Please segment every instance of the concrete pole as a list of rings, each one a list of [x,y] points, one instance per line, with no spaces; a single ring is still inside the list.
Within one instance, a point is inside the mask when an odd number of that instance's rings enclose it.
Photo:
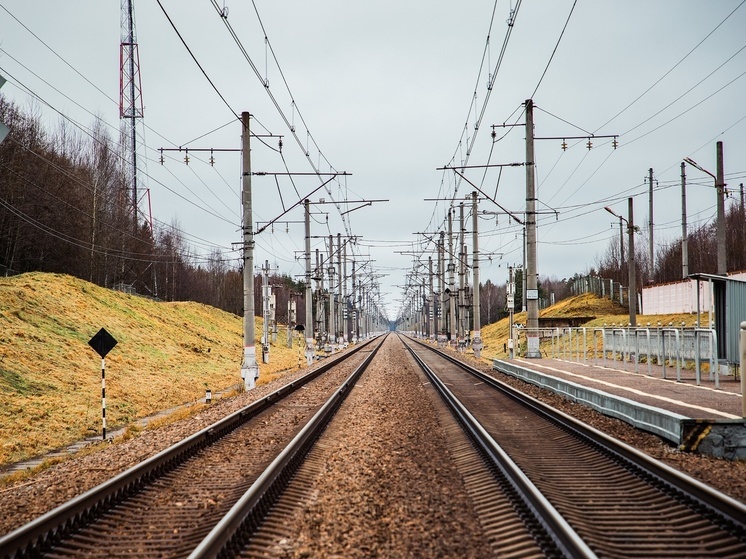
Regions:
[[[450,344],[456,344],[456,318],[455,305],[456,301],[455,284],[455,268],[454,257],[452,216],[453,218],[453,208],[449,208],[448,213],[448,229],[449,247],[448,245],[449,261],[448,267],[449,273],[449,316],[448,314],[449,322]]]
[[[648,180],[649,184],[649,252],[650,274],[649,281],[653,280],[655,268],[654,263],[654,236],[653,231],[654,231],[653,208],[653,169],[650,167]]]
[[[527,319],[527,339],[528,345],[526,357],[531,358],[540,358],[538,323],[538,303],[537,290],[538,286],[537,253],[537,238],[535,180],[534,132],[533,113],[533,102],[530,98],[526,103],[526,225],[526,236],[527,268],[525,272]]]
[[[632,327],[636,327],[636,305],[637,301],[636,286],[636,268],[635,263],[636,261],[634,243],[634,232],[635,234],[633,213],[634,211],[634,200],[631,196],[628,200],[628,225],[629,267],[629,275],[628,279],[629,287],[629,322]]]
[[[334,254],[334,238],[331,233],[329,236],[329,259],[328,263],[329,285],[329,309],[327,343],[331,345],[331,352],[333,353],[335,349],[336,339],[335,307],[334,286],[334,262],[333,258]]]
[[[428,292],[429,300],[428,316],[429,322],[429,339],[432,343],[435,339],[436,333],[435,306],[435,300],[433,272],[433,263],[432,256],[428,256],[429,289],[429,294]]]
[[[288,299],[288,314],[287,337],[287,347],[292,349],[293,345],[293,333],[292,324],[296,321],[295,316],[295,301],[292,299]]]
[[[625,257],[624,256],[624,244],[623,223],[623,219],[620,215],[619,218],[620,240],[620,271],[623,270]]]
[[[685,162],[681,162],[681,192],[682,214],[682,241],[681,245],[682,249],[682,276],[684,280],[689,276],[688,264],[688,239],[687,222],[686,199],[686,185]]]
[[[473,325],[474,333],[472,339],[472,349],[476,358],[480,358],[481,350],[483,346],[481,336],[480,292],[478,234],[478,203],[477,192],[472,192],[472,211],[473,233],[473,262],[472,266],[473,272]]]
[[[242,191],[243,213],[243,277],[244,299],[244,348],[243,361],[241,367],[241,376],[244,382],[244,390],[250,390],[255,388],[259,373],[259,367],[256,361],[254,307],[254,240],[252,212],[251,170],[250,147],[250,116],[248,112],[242,112]]]
[[[342,273],[342,248],[341,233],[337,233],[337,238],[337,296],[337,302],[336,317],[337,327],[335,332],[339,334],[336,340],[340,345],[342,341],[342,333],[345,329],[343,319],[343,307],[342,289],[344,281],[344,277]]]
[[[459,279],[458,302],[458,345],[459,351],[464,350],[465,340],[465,330],[464,326],[465,322],[465,272],[466,274],[465,265],[466,259],[464,239],[465,234],[464,215],[464,204],[462,201],[459,206],[459,224],[460,228],[459,235]]]
[[[727,270],[726,238],[725,221],[725,187],[724,174],[723,151],[723,145],[722,141],[718,141],[716,145],[717,159],[716,181],[717,199],[717,267],[719,275],[727,275]]]
[[[514,271],[512,265],[509,269],[509,280],[507,288],[507,298],[513,297],[513,304],[508,304],[509,316],[509,338],[507,346],[508,346],[508,359],[514,359],[514,331],[513,327],[514,321],[514,300],[515,294]]]
[[[342,288],[343,324],[342,328],[343,332],[343,342],[346,343],[350,338],[349,333],[351,329],[350,327],[351,321],[351,314],[348,303],[347,280],[347,242],[343,246],[343,270],[341,274]]]
[[[269,334],[270,312],[270,300],[269,275],[269,264],[267,260],[265,260],[265,264],[262,268],[262,291],[263,313],[263,324],[262,347],[262,363],[269,363]]]
[[[359,337],[358,324],[359,319],[358,318],[357,292],[356,275],[356,262],[353,257],[352,264],[352,307],[351,311],[352,317],[352,341],[357,342]]]
[[[305,257],[306,261],[305,280],[306,284],[305,295],[305,324],[306,352],[307,365],[312,365],[315,351],[314,346],[313,301],[311,279],[311,253],[310,244],[311,240],[310,229],[310,200],[304,200],[305,234]]]
[[[526,244],[526,225],[524,224],[522,231],[522,249],[523,254],[521,275],[522,279],[521,285],[522,295],[522,305],[521,312],[527,312],[527,281],[526,283],[527,270],[526,253],[527,255]]]
[[[445,283],[444,270],[445,272],[444,251],[444,231],[441,231],[438,246],[438,304],[436,308],[436,333],[439,345],[442,346],[444,342],[444,335],[445,329],[443,321],[444,314],[442,310],[444,298]]]

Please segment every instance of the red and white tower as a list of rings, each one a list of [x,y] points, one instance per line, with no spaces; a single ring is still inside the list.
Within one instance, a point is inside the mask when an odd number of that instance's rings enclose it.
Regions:
[[[138,47],[136,38],[133,0],[122,0],[121,7],[120,79],[120,119],[130,120],[129,133],[129,157],[131,164],[131,196],[130,200],[135,226],[138,222],[138,175],[137,152],[137,120],[143,118],[143,106]]]

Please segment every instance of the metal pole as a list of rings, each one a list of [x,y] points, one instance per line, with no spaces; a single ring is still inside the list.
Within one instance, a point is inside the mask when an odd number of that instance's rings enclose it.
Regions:
[[[637,301],[636,286],[636,281],[634,237],[635,230],[633,213],[634,209],[634,198],[628,197],[628,228],[629,264],[629,276],[628,280],[629,286],[629,322],[632,327],[636,327],[636,305]]]
[[[682,249],[682,276],[684,280],[689,276],[688,264],[688,240],[687,223],[686,200],[686,185],[685,162],[681,162],[681,190],[682,212],[682,241],[681,245]]]
[[[726,238],[724,201],[725,195],[724,166],[723,159],[723,145],[722,141],[718,141],[716,145],[717,159],[716,181],[717,199],[717,267],[719,275],[727,275],[727,270]]]
[[[473,262],[472,266],[473,270],[473,326],[474,332],[472,340],[472,349],[476,358],[480,357],[482,347],[481,332],[480,300],[479,269],[478,227],[478,203],[477,192],[472,192],[472,210],[473,232]]]
[[[527,337],[528,345],[526,357],[531,358],[540,358],[538,327],[538,292],[537,247],[535,179],[534,133],[533,112],[533,102],[530,98],[526,103],[526,237],[527,267],[525,271],[527,319]]]
[[[741,322],[741,345],[740,350],[741,358],[738,367],[741,378],[741,412],[744,418],[746,415],[746,343],[746,322]]]
[[[306,262],[305,279],[306,283],[305,298],[305,324],[306,354],[307,364],[311,366],[314,356],[314,331],[312,301],[311,270],[310,233],[310,202],[307,198],[304,202],[305,242],[305,254]]]
[[[244,319],[244,352],[241,370],[245,390],[253,389],[259,376],[259,367],[256,361],[255,343],[254,298],[254,241],[252,207],[251,176],[250,143],[250,116],[248,112],[242,112],[242,183],[244,252],[243,253]]]

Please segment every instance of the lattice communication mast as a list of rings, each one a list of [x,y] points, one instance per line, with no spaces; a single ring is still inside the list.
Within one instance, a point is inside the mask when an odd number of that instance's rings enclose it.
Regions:
[[[136,131],[137,119],[143,118],[143,106],[138,47],[136,38],[133,0],[122,0],[121,7],[120,79],[120,119],[130,120],[130,153],[132,177],[131,198],[133,217],[136,227],[138,220],[138,177],[137,154],[137,135]]]

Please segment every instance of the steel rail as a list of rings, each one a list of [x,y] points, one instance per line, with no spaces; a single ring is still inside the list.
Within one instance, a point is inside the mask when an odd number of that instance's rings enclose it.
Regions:
[[[410,346],[402,341],[406,348],[432,383],[434,387],[484,458],[488,461],[492,471],[510,484],[514,491],[514,498],[521,500],[516,506],[523,510],[527,509],[543,530],[545,537],[536,537],[547,557],[586,558],[596,558],[597,556],[532,482],[489,434],[443,382]]]
[[[651,484],[671,495],[676,495],[680,502],[686,502],[693,508],[733,535],[742,538],[746,532],[746,505],[701,482],[594,428],[569,415],[549,406],[440,350],[414,340],[415,342],[432,351],[471,374],[492,388],[502,392],[544,417],[561,424],[565,429],[606,454],[647,480]]]
[[[14,559],[39,555],[41,551],[53,545],[68,534],[91,521],[95,516],[109,509],[178,466],[201,450],[209,446],[296,390],[369,345],[375,340],[370,340],[331,360],[300,378],[283,386],[270,394],[233,413],[110,479],[48,512],[0,538],[0,557],[4,559]]]
[[[366,369],[381,346],[382,340],[286,447],[275,459],[190,555],[188,559],[202,559],[218,557],[231,557],[238,553],[261,524],[273,505],[279,498],[315,443],[335,414],[359,378]]]

